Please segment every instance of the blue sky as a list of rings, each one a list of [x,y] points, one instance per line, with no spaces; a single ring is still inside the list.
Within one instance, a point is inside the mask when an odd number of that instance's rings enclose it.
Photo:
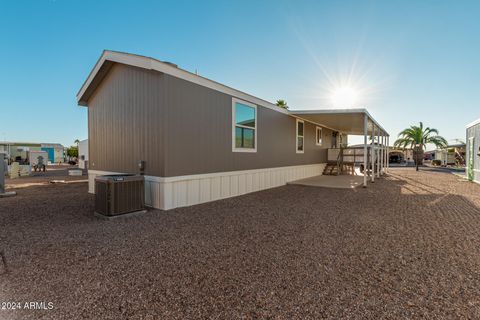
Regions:
[[[308,109],[341,107],[331,100],[332,91],[339,87],[351,86],[359,93],[353,106],[364,107],[394,136],[403,128],[420,121],[437,128],[446,139],[464,138],[466,124],[480,117],[480,1],[195,1],[44,1],[0,0],[0,7],[0,124],[0,140],[19,141],[59,142],[69,146],[77,138],[87,138],[87,110],[76,105],[75,96],[103,49],[131,52],[174,62],[182,68],[192,71],[196,69],[202,75],[267,100],[285,99],[292,109]]]

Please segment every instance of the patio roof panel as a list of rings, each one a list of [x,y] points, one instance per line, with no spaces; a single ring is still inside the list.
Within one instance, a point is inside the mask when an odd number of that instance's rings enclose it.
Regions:
[[[291,114],[298,117],[318,123],[326,127],[337,130],[337,131],[352,135],[364,135],[364,118],[366,114],[369,119],[368,128],[368,135],[372,135],[373,131],[373,125],[375,124],[377,136],[378,128],[380,129],[380,135],[385,137],[389,135],[378,122],[376,122],[366,109],[330,109],[328,110],[291,110]]]

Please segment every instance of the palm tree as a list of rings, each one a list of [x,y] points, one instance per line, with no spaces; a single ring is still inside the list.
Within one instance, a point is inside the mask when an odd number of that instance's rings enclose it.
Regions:
[[[418,171],[419,162],[423,159],[423,155],[424,149],[427,144],[434,144],[438,148],[443,148],[447,146],[447,141],[443,137],[438,135],[438,130],[433,128],[428,127],[424,128],[421,121],[418,126],[413,125],[406,129],[400,132],[397,139],[394,144],[395,147],[403,149],[412,149],[414,154],[414,158],[416,166],[416,171]]]
[[[276,101],[276,105],[283,108],[287,109],[289,108],[285,100],[281,99],[280,99]]]
[[[74,142],[78,147],[78,145],[80,142],[79,138],[78,140],[77,138]]]

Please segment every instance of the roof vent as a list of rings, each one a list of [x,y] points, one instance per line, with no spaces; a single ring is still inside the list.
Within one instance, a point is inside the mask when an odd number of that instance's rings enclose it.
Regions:
[[[173,67],[178,68],[178,65],[174,63],[167,61],[162,61],[165,63]]]

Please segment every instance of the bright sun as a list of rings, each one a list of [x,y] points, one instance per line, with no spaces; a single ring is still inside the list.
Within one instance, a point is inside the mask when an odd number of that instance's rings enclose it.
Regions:
[[[359,92],[355,88],[348,86],[344,86],[342,87],[338,87],[333,90],[331,94],[331,100],[334,106],[340,108],[349,108],[354,107],[357,102],[358,104],[359,96]]]

